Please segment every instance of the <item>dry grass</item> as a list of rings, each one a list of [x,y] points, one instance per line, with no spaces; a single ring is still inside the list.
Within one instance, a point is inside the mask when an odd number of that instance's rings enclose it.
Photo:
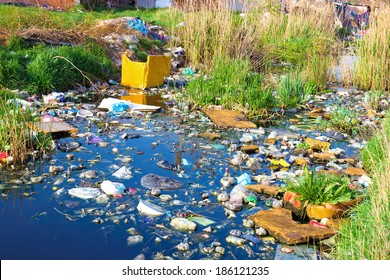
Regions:
[[[371,24],[366,34],[361,41],[358,42],[356,54],[357,56],[357,62],[355,66],[353,78],[353,84],[358,87],[364,89],[381,90],[385,90],[389,89],[390,81],[390,41],[389,37],[390,31],[390,7],[388,6],[381,10],[377,16],[373,16],[371,20]]]

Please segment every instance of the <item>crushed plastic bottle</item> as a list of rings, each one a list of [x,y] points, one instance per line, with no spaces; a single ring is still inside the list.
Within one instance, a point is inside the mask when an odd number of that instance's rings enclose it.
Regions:
[[[123,102],[118,102],[120,103],[116,103],[112,105],[112,111],[115,112],[124,112],[129,109],[129,105]]]

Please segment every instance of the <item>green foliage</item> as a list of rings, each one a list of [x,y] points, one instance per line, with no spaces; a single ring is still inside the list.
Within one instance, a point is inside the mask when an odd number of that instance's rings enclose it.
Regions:
[[[385,151],[383,147],[386,143],[387,139],[390,139],[390,113],[388,112],[382,123],[382,129],[381,133],[376,133],[368,142],[365,148],[362,150],[361,155],[362,161],[364,166],[368,171],[372,171],[375,166],[375,169],[380,169],[380,165],[385,161],[386,157]]]
[[[309,149],[310,148],[310,144],[309,146],[308,144],[303,142],[304,143],[298,143],[296,146],[296,148],[301,149],[299,148],[304,149]]]
[[[250,67],[249,60],[220,58],[214,61],[214,66],[209,78],[207,76],[190,81],[187,88],[190,98],[201,105],[223,105],[229,109],[237,106],[246,107],[249,111],[254,113],[263,110],[272,108],[276,105],[271,89],[264,86],[262,75],[251,72]]]
[[[336,204],[341,202],[345,202],[355,198],[357,193],[348,186],[349,182],[346,177],[325,174],[318,174],[313,171],[310,174],[309,169],[305,168],[304,175],[298,178],[295,182],[291,181],[287,181],[287,190],[296,193],[301,196],[296,199],[307,202],[314,205],[319,205],[325,203],[329,203]]]
[[[304,103],[309,95],[315,92],[315,86],[309,83],[307,83],[297,75],[291,74],[282,77],[279,83],[277,91],[278,93],[277,97],[278,105],[283,108],[286,109],[292,108],[299,107]]]
[[[356,135],[359,131],[360,127],[358,119],[359,119],[359,114],[355,110],[338,105],[333,107],[333,110],[330,116],[330,119],[323,122],[323,125],[352,135]]]
[[[5,151],[13,157],[15,164],[22,164],[26,162],[28,158],[28,153],[37,150],[42,153],[46,152],[50,150],[51,136],[44,134],[35,132],[33,128],[37,117],[30,108],[23,108],[19,103],[15,94],[6,90],[0,90],[0,114],[2,117],[0,120],[0,151]]]
[[[91,81],[108,78],[112,70],[111,61],[105,53],[105,49],[93,42],[89,42],[85,47],[80,46],[74,47],[64,46],[56,48],[47,47],[43,45],[34,46],[33,48],[19,49],[20,44],[13,43],[13,48],[17,48],[17,51],[11,51],[7,49],[0,50],[0,85],[7,88],[14,89],[24,89],[41,94],[46,93],[52,90],[65,90],[76,84],[87,84]]]
[[[375,90],[367,92],[365,98],[366,107],[370,108],[368,109],[378,110],[380,107],[380,101],[384,94],[382,90]]]

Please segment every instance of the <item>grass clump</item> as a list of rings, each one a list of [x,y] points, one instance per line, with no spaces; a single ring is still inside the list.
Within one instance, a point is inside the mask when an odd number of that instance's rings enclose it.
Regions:
[[[352,210],[352,220],[339,229],[339,239],[332,253],[335,259],[350,260],[360,259],[377,260],[390,260],[390,240],[389,236],[390,228],[390,180],[390,120],[388,114],[384,121],[382,130],[377,132],[373,139],[369,141],[367,147],[363,150],[362,159],[365,167],[369,168],[373,182],[367,189],[367,199]]]
[[[322,125],[328,128],[332,128],[351,135],[355,135],[362,129],[359,123],[359,113],[352,109],[340,105],[336,105],[331,109],[333,109],[328,120],[322,122]]]
[[[213,71],[207,76],[199,78],[189,82],[187,89],[190,98],[203,106],[212,104],[215,105],[222,105],[228,109],[236,108],[239,109],[246,108],[247,112],[253,114],[275,107],[275,100],[272,94],[272,90],[263,85],[263,79],[262,75],[252,72],[249,60],[222,58],[218,58],[214,63]]]
[[[384,90],[389,89],[390,81],[389,76],[390,78],[390,42],[389,38],[390,30],[390,22],[389,17],[390,11],[390,7],[387,7],[380,10],[380,13],[376,16],[373,15],[370,24],[370,26],[365,35],[362,39],[357,41],[357,48],[356,52],[357,60],[354,71],[353,80],[354,85],[365,90]]]
[[[44,45],[38,45],[31,48],[26,48],[16,39],[12,39],[11,48],[6,48],[0,49],[0,85],[10,89],[24,89],[35,93],[42,94],[55,90],[65,90],[76,84],[86,84],[99,79],[107,79],[112,72],[111,61],[105,53],[104,49],[95,43],[90,42],[85,46],[69,47],[71,46],[53,47],[47,47]]]
[[[286,190],[301,195],[296,199],[313,205],[320,205],[326,203],[330,203],[335,204],[348,201],[356,197],[357,193],[348,186],[349,182],[348,178],[341,176],[315,173],[314,171],[311,172],[305,167],[304,175],[297,178],[296,182],[291,181],[287,181]]]
[[[50,148],[51,138],[47,135],[41,133],[35,132],[33,128],[36,117],[31,109],[28,107],[23,108],[19,103],[16,95],[10,91],[4,90],[0,90],[0,114],[2,117],[0,120],[0,152],[4,152],[13,158],[12,164],[23,164],[28,160],[28,155],[37,150],[41,153],[47,152]]]
[[[316,86],[310,83],[307,83],[302,79],[295,74],[289,74],[282,77],[279,83],[277,90],[278,93],[277,96],[278,105],[282,108],[287,109],[291,108],[300,107],[306,100],[309,95],[315,92]]]

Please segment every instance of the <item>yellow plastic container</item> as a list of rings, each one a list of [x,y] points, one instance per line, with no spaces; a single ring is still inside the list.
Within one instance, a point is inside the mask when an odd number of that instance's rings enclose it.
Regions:
[[[161,86],[164,81],[164,77],[170,76],[171,57],[164,55],[152,55],[148,56],[147,62],[136,62],[131,60],[124,54],[122,54],[122,79],[121,83],[123,86],[135,88],[143,89],[151,87]]]

